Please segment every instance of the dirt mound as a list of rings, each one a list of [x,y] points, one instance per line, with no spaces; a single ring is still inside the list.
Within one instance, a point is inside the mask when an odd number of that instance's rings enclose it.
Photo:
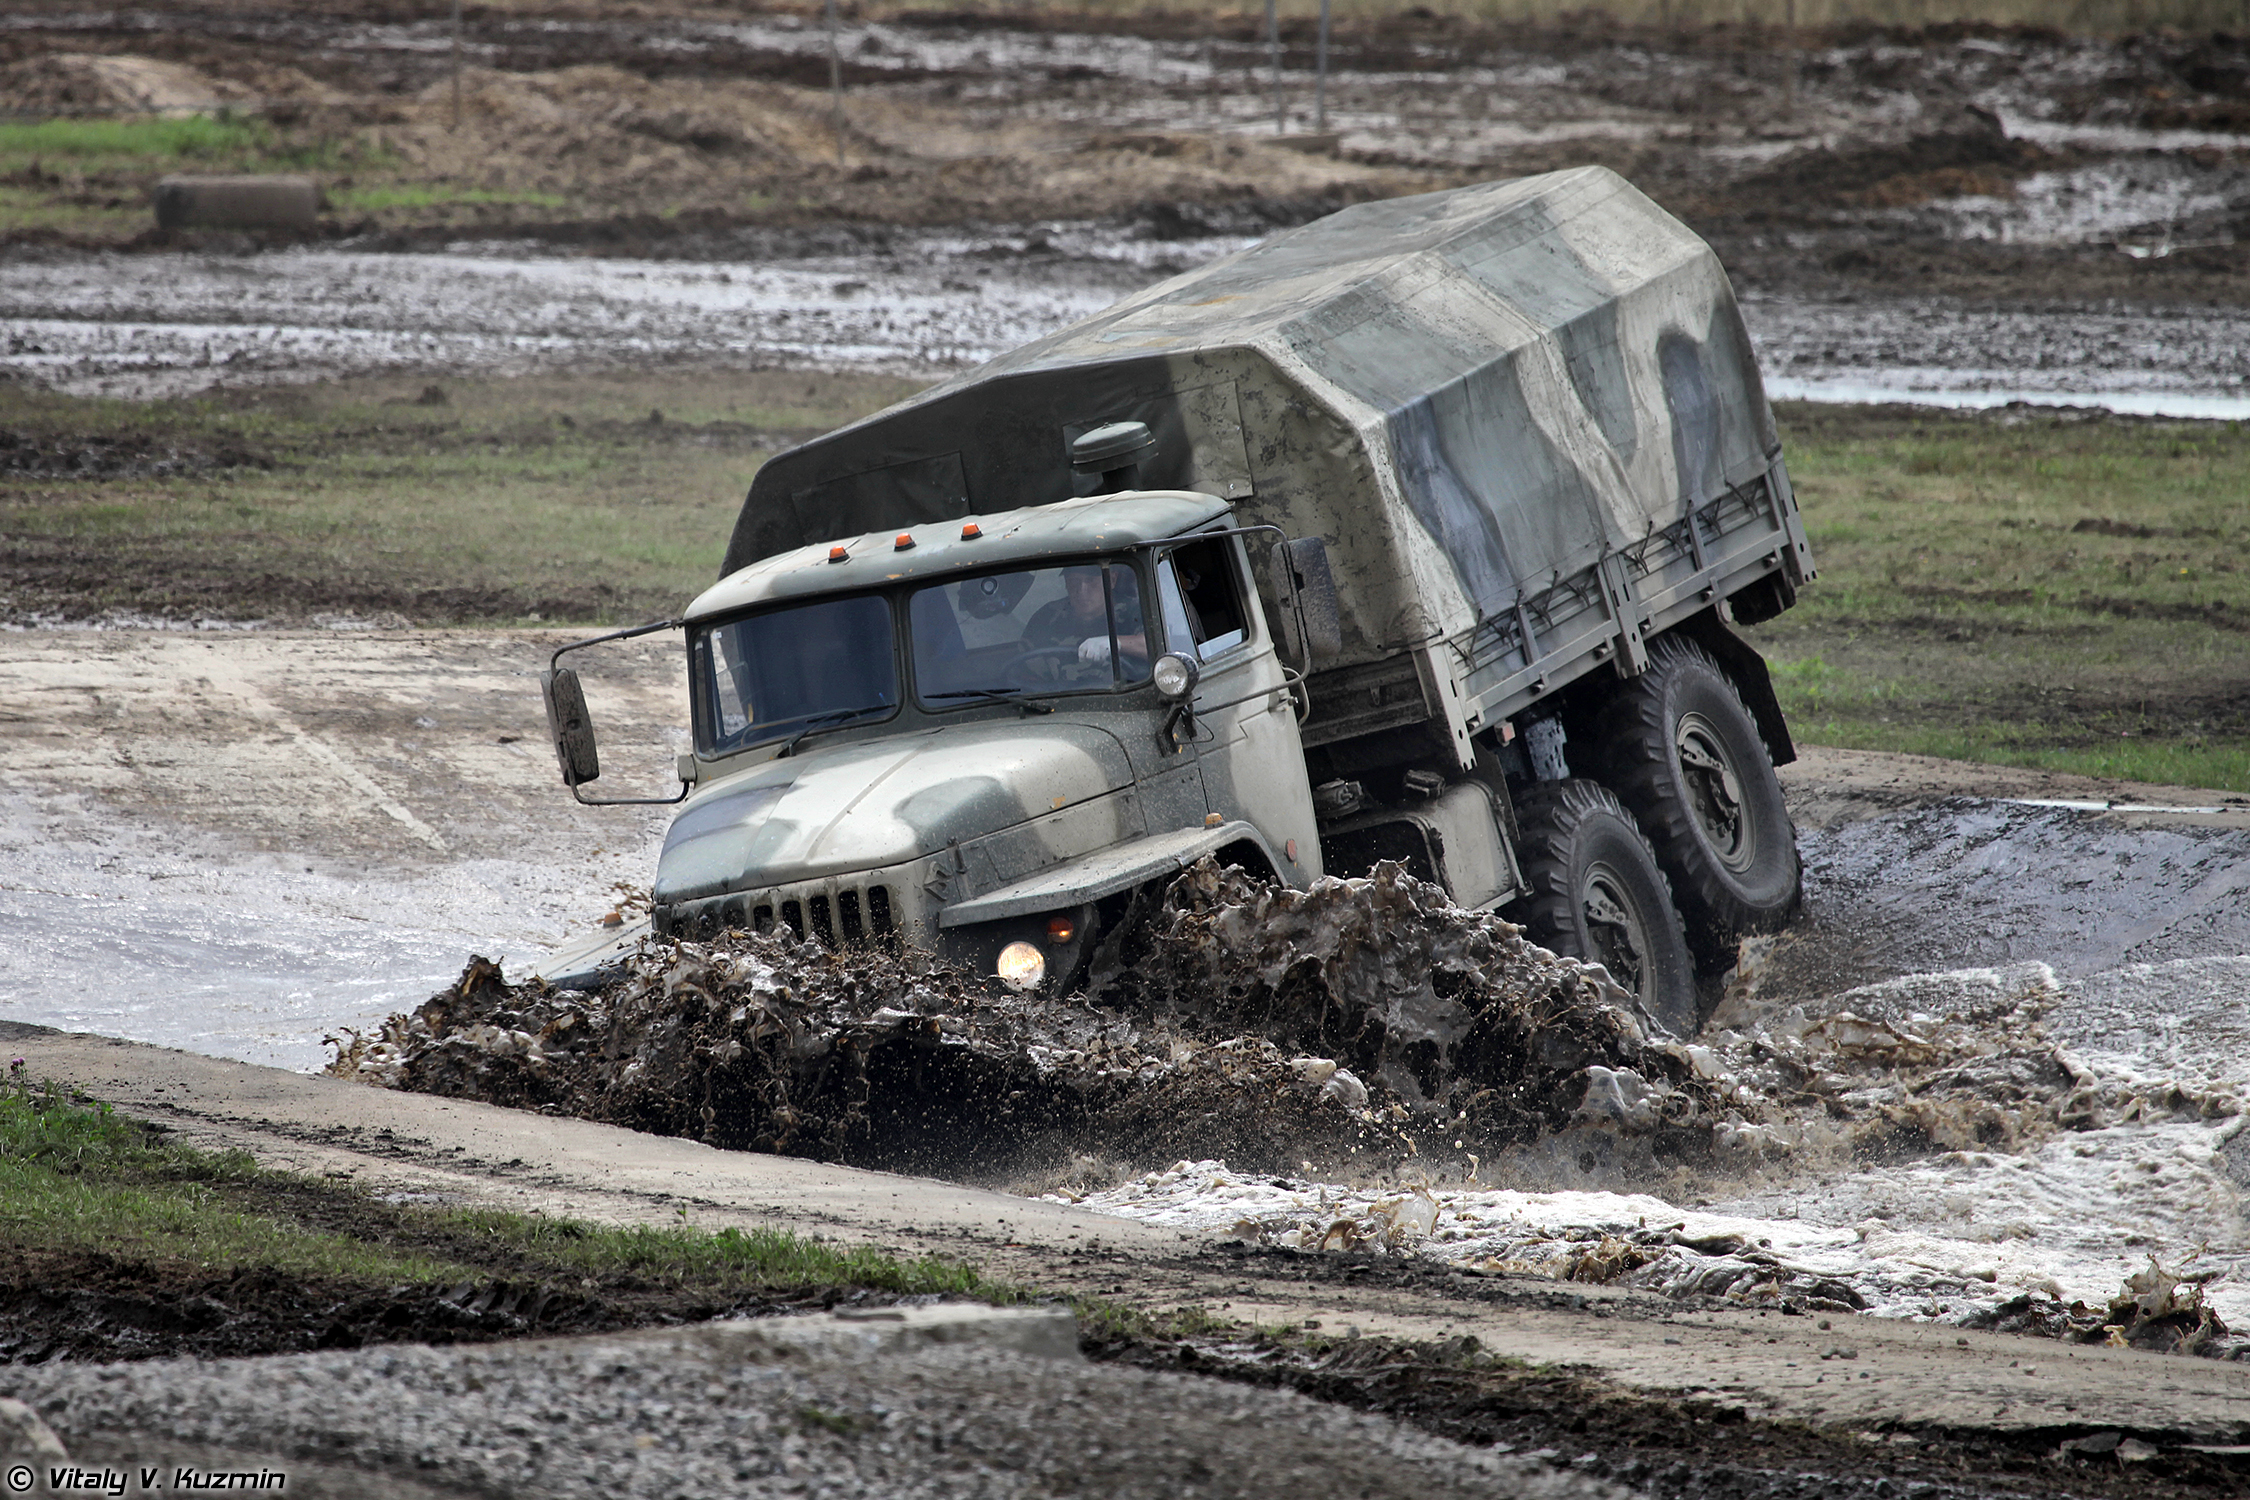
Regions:
[[[0,67],[0,112],[30,116],[101,116],[125,114],[185,115],[224,109],[252,109],[276,103],[333,102],[343,97],[293,67],[245,60],[238,66],[208,69],[173,60],[125,54],[59,53],[27,57]]]
[[[1823,146],[1791,153],[1730,189],[1731,200],[1758,215],[1794,214],[1845,209],[1883,209],[1909,207],[1939,198],[1974,195],[2012,197],[2016,180],[2049,163],[2049,154],[2037,145],[2009,138],[1989,116],[1964,111],[1955,127],[1922,134],[1899,142],[1840,149]]]
[[[143,57],[63,53],[25,59],[0,68],[0,108],[10,113],[63,116],[201,111],[243,102],[249,92],[179,63]]]
[[[1363,1169],[1460,1150],[1491,1151],[1587,1120],[1624,1120],[1640,1131],[1707,1125],[1724,1111],[1681,1047],[1654,1037],[1603,973],[1536,948],[1510,923],[1450,907],[1439,889],[1386,864],[1369,880],[1325,880],[1306,892],[1271,888],[1207,861],[1124,921],[1097,957],[1094,998],[1026,996],[913,951],[830,950],[782,936],[727,933],[708,943],[650,939],[598,994],[507,983],[496,964],[473,959],[458,983],[370,1035],[344,1032],[329,1072],[388,1086],[571,1114],[738,1148],[978,1177],[1056,1171],[1090,1154],[1123,1171],[1195,1156],[1223,1156],[1244,1170]]]

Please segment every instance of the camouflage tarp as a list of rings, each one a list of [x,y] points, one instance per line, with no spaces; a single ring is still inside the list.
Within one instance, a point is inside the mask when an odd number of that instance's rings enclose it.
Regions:
[[[1235,500],[1241,518],[1327,539],[1341,596],[1347,665],[1456,637],[1465,691],[1475,670],[1466,633],[1668,527],[1684,539],[1687,512],[1768,476],[1779,442],[1730,284],[1708,245],[1612,171],[1592,167],[1354,207],[1172,280],[865,420],[773,459],[756,477],[725,558],[724,571],[809,542],[1064,499],[1091,487],[1068,463],[1068,442],[1089,427],[1126,418],[1147,422],[1160,446],[1139,473],[1142,487],[1199,489]],[[1536,655],[1517,635],[1500,645],[1527,681]]]

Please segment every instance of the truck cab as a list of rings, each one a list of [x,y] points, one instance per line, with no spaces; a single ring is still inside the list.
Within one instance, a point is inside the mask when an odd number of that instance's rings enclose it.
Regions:
[[[683,615],[695,748],[680,770],[691,787],[664,843],[651,895],[655,931],[694,938],[728,927],[793,931],[831,943],[898,937],[1023,986],[1064,984],[1083,967],[1110,903],[1213,852],[1299,887],[1322,874],[1319,839],[1297,731],[1302,694],[1278,656],[1228,502],[1183,490],[1109,494],[799,548],[742,568],[697,598]]]

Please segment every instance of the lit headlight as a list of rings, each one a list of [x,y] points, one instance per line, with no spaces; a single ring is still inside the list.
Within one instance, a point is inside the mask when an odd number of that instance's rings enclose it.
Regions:
[[[1031,990],[1043,980],[1046,967],[1045,957],[1033,943],[1016,940],[1007,945],[998,956],[995,973],[1002,981],[1020,990]]]
[[[1186,656],[1174,653],[1168,653],[1159,657],[1152,667],[1152,679],[1159,694],[1166,700],[1177,701],[1184,699],[1193,691],[1198,675],[1198,670],[1194,662]]]

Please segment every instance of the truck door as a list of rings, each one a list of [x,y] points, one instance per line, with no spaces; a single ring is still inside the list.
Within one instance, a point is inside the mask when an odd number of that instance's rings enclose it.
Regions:
[[[1282,865],[1277,873],[1290,885],[1302,886],[1321,875],[1318,835],[1292,697],[1254,591],[1247,586],[1247,564],[1238,537],[1216,537],[1175,547],[1159,558],[1155,575],[1167,649],[1197,659],[1201,673],[1194,695],[1197,750],[1208,811],[1228,820],[1248,820],[1264,834]]]

